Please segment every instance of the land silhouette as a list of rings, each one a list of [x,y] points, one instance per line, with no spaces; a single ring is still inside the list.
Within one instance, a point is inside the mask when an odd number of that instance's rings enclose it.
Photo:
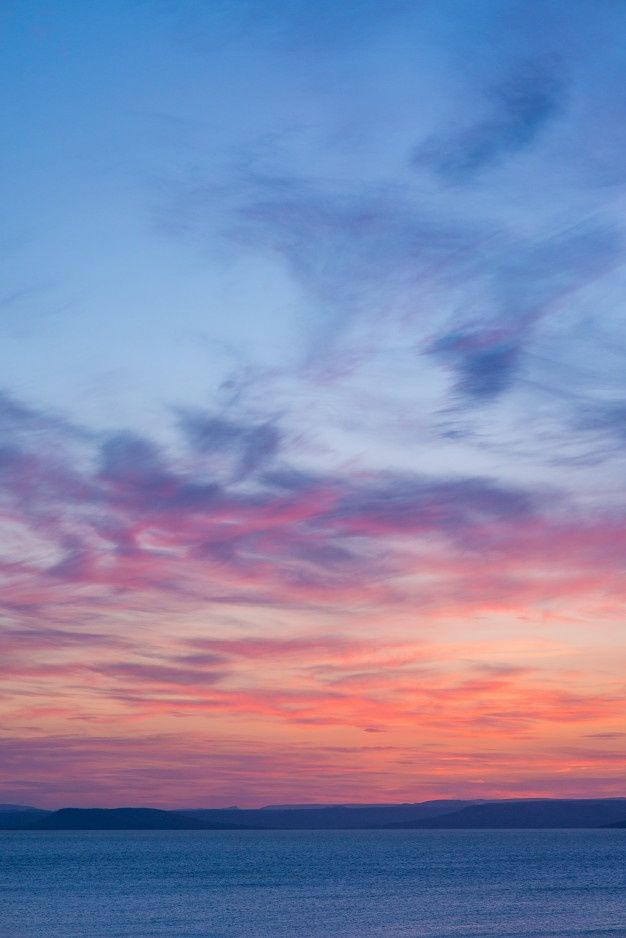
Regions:
[[[522,799],[487,801],[437,800],[411,804],[368,804],[269,806],[255,809],[221,808],[166,810],[144,807],[100,808],[67,808],[48,810],[24,805],[0,804],[0,830],[50,831],[59,830],[245,830],[387,829],[546,829],[614,827],[626,829],[626,798],[604,799]]]

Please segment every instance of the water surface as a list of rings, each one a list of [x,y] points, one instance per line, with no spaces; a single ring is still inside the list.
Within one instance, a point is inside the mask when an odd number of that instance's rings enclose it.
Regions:
[[[152,938],[156,936],[191,938],[368,938],[383,936],[406,938],[526,938],[626,936],[626,830],[575,831],[339,831],[221,832],[199,831],[137,832],[0,832],[0,935],[4,938]]]

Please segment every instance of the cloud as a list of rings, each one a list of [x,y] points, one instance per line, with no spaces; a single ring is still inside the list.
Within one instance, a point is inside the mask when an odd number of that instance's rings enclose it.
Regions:
[[[431,351],[443,359],[454,362],[457,379],[456,391],[467,399],[477,402],[494,399],[510,388],[517,372],[521,355],[521,347],[510,341],[494,339],[487,333],[475,335],[467,334],[452,334],[438,340],[433,344]]]
[[[622,400],[610,400],[599,402],[592,402],[578,407],[578,411],[575,417],[575,423],[578,429],[602,435],[613,437],[620,446],[626,442],[626,403]]]
[[[50,628],[45,626],[39,626],[34,628],[10,629],[3,630],[3,639],[6,649],[20,650],[30,655],[36,652],[53,648],[57,649],[66,647],[79,646],[107,646],[124,647],[124,641],[105,632],[91,632],[84,628],[77,631]]]
[[[534,331],[541,320],[564,311],[566,304],[574,302],[577,293],[584,290],[620,263],[622,238],[614,226],[590,221],[550,236],[511,245],[490,259],[491,269],[486,275],[482,294],[483,310],[459,311],[453,328],[430,343],[429,353],[447,365],[456,377],[455,392],[468,402],[479,403],[496,399],[513,385],[522,364],[522,357],[532,340]]]
[[[356,480],[329,515],[329,521],[340,529],[366,534],[437,532],[461,537],[466,528],[477,528],[484,523],[509,523],[529,519],[535,511],[535,497],[529,493],[506,488],[484,479],[432,480],[386,473],[368,482]]]
[[[313,635],[290,637],[256,636],[252,635],[239,638],[214,638],[209,637],[189,639],[188,644],[200,650],[200,654],[185,655],[182,660],[194,660],[214,653],[220,661],[222,656],[255,660],[268,658],[274,661],[283,658],[294,658],[301,660],[312,655],[316,658],[335,660],[360,654],[372,649],[368,643],[335,635]]]
[[[269,421],[253,423],[249,423],[227,418],[198,410],[184,409],[179,412],[179,425],[193,450],[199,454],[209,456],[233,456],[235,460],[235,476],[244,477],[257,470],[277,456],[281,445],[281,432],[275,424]]]
[[[612,731],[624,708],[624,688],[616,680],[599,690],[584,672],[572,675],[560,664],[547,673],[523,659],[512,665],[510,650],[492,660],[481,646],[473,654],[449,641],[437,645],[424,639],[452,620],[480,633],[482,618],[535,619],[553,608],[585,620],[619,617],[625,598],[626,522],[620,513],[573,512],[566,496],[461,474],[435,478],[418,472],[293,469],[289,437],[276,428],[281,447],[246,472],[214,479],[211,458],[222,446],[238,463],[249,423],[229,414],[217,428],[215,448],[204,432],[191,450],[187,426],[167,450],[149,437],[123,431],[79,442],[59,425],[53,446],[31,427],[31,413],[19,425],[22,450],[10,450],[2,481],[3,543],[11,546],[0,562],[0,594],[10,650],[3,680],[8,694],[6,726],[21,726],[28,737],[84,724],[131,733],[181,723],[181,738],[166,756],[151,750],[147,756],[167,778],[172,759],[190,760],[190,733],[208,722],[225,733],[246,726],[263,735],[279,724],[286,734],[346,733],[406,740],[419,728],[425,743],[481,741],[511,755],[511,740],[538,733]],[[105,746],[93,756],[105,795],[108,757]],[[120,768],[114,768],[116,790],[135,791]],[[76,778],[83,777],[90,757],[75,751]],[[384,791],[371,761],[362,770],[374,773],[371,791]],[[232,626],[220,620],[224,607],[238,617]],[[333,762],[336,772],[348,771],[350,756]],[[27,771],[44,772],[27,759]]]
[[[475,180],[481,173],[532,145],[543,131],[563,110],[565,99],[563,78],[554,70],[538,63],[528,63],[516,68],[488,97],[492,115],[461,131],[434,137],[418,148],[413,158],[414,165],[431,169],[444,183],[455,185],[466,184]]]
[[[156,689],[166,689],[171,686],[183,685],[191,693],[195,687],[201,688],[217,683],[223,679],[225,672],[211,668],[193,668],[151,663],[127,662],[116,662],[94,666],[94,671],[107,677],[132,682],[132,687],[141,687],[148,685]],[[210,663],[216,664],[217,660]]]
[[[25,432],[30,433],[35,432],[42,433],[47,431],[51,433],[60,432],[69,437],[87,438],[91,435],[88,430],[58,415],[27,404],[5,391],[0,391],[0,428],[5,435]]]
[[[316,609],[335,604],[411,606],[429,610],[534,601],[543,591],[558,596],[593,591],[593,584],[613,577],[621,560],[615,548],[618,519],[599,516],[567,520],[567,501],[551,492],[532,491],[479,477],[456,476],[434,478],[415,472],[303,472],[290,469],[288,449],[280,449],[282,462],[267,470],[264,456],[244,475],[216,482],[211,466],[164,450],[148,438],[122,432],[106,436],[103,442],[84,441],[78,457],[74,438],[60,430],[54,448],[40,444],[37,431],[27,437],[24,450],[5,453],[2,478],[6,541],[16,545],[1,563],[8,581],[0,594],[12,617],[52,616],[49,626],[67,627],[55,617],[71,617],[71,609],[116,609],[129,602],[148,611],[171,605],[234,604]],[[218,424],[215,446],[210,440],[210,424],[201,423],[200,453],[234,445],[237,459],[248,444],[248,425],[229,420]],[[540,564],[552,565],[542,550],[549,543],[570,559],[570,569],[556,568],[548,586],[539,573]],[[482,562],[486,551],[494,559],[487,570]]]
[[[281,262],[301,292],[306,364],[329,374],[349,372],[380,340],[380,332],[404,319],[413,323],[426,314],[428,301],[440,284],[459,283],[483,257],[485,242],[494,237],[494,224],[444,215],[414,193],[398,185],[345,183],[250,171],[222,184],[179,186],[168,207],[168,215],[177,220],[176,229],[206,245],[217,237],[247,251],[254,251]]]
[[[622,254],[622,234],[608,214],[580,213],[573,223],[556,222],[542,215],[538,223],[520,225],[510,218],[480,217],[468,203],[440,203],[411,185],[337,182],[249,172],[219,189],[206,185],[182,193],[171,209],[187,219],[182,229],[204,240],[218,237],[241,249],[279,260],[300,292],[299,304],[307,340],[304,360],[295,365],[298,380],[345,379],[374,361],[380,365],[398,342],[415,358],[415,368],[439,366],[453,376],[452,395],[454,404],[479,405],[499,399],[525,377],[527,361],[541,322],[557,315],[571,317],[592,287],[620,266]],[[208,448],[202,441],[203,427],[211,438],[211,450],[228,450],[240,474],[278,455],[280,445],[273,422],[256,426],[254,433],[243,423],[215,422],[215,416],[188,412],[180,417],[192,446]]]
[[[337,745],[307,739],[297,746],[281,740],[260,739],[250,734],[226,739],[203,733],[151,733],[122,735],[119,731],[108,734],[51,734],[44,738],[22,738],[7,733],[0,741],[0,783],[9,800],[21,803],[35,803],[45,807],[146,804],[163,807],[258,806],[265,804],[299,802],[411,802],[440,797],[598,797],[623,795],[624,751],[536,741],[504,751],[469,740],[462,744],[379,743],[367,730],[361,738],[371,742]]]

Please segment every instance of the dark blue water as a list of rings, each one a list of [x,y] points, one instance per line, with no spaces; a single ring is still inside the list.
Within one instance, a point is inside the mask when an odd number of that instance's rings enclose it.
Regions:
[[[591,936],[626,936],[626,831],[494,831],[152,832],[0,832],[0,936],[12,938],[90,938],[170,936],[228,938],[368,938],[399,935],[403,938],[457,938],[485,936],[537,938]]]

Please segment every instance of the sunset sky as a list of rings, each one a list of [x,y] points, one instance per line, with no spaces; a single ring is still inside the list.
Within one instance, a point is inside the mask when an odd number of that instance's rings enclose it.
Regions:
[[[4,0],[0,13],[3,122],[0,327],[0,669],[0,801],[41,805],[257,806],[269,803],[415,801],[439,797],[626,795],[626,498],[626,2],[582,0]]]

